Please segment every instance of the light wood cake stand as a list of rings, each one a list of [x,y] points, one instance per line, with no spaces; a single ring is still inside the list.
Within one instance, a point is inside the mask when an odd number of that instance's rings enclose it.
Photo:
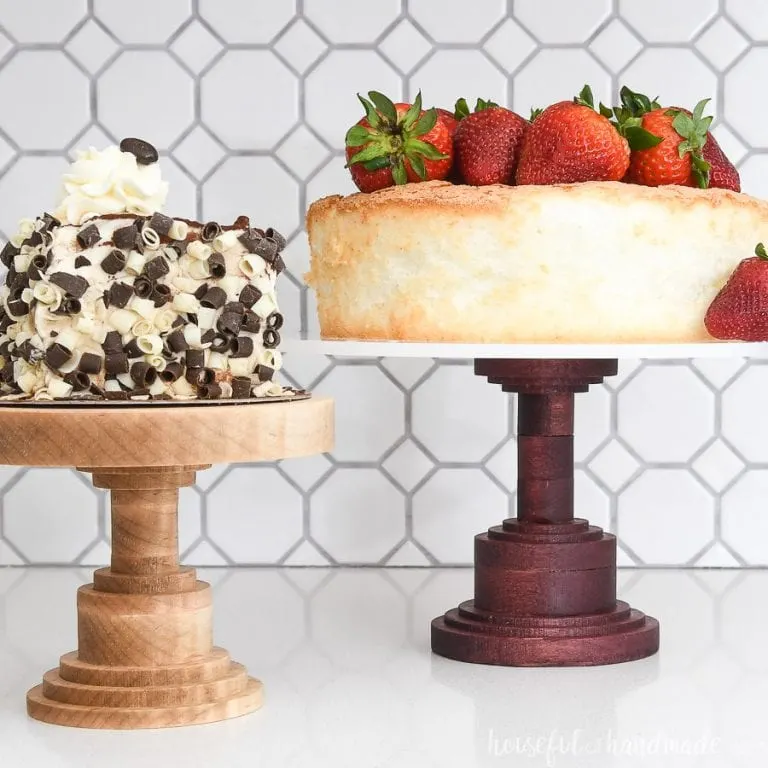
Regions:
[[[93,582],[77,590],[78,650],[62,656],[59,667],[45,673],[42,684],[29,691],[26,704],[31,717],[45,722],[78,727],[123,729],[154,728],[211,722],[241,716],[260,707],[263,686],[213,643],[211,587],[197,578],[193,568],[179,566],[177,521],[179,488],[194,484],[196,471],[217,463],[270,460],[330,451],[333,441],[333,402],[325,397],[299,401],[234,405],[134,406],[49,406],[11,405],[0,408],[0,464],[73,467],[92,474],[95,487],[111,490],[112,543],[111,567],[95,570]]]

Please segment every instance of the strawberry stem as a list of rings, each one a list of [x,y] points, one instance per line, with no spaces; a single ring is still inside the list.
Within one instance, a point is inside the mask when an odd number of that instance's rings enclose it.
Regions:
[[[759,242],[755,248],[755,254],[761,259],[768,261],[768,253],[763,243]]]

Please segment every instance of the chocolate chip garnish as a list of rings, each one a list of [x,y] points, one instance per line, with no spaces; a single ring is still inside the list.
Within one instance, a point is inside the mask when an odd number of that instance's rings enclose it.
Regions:
[[[284,317],[280,312],[274,311],[265,319],[265,324],[268,329],[279,330],[281,329],[284,323]]]
[[[216,279],[220,279],[226,276],[226,263],[224,257],[221,253],[214,252],[207,260],[211,276]]]
[[[122,339],[119,332],[114,330],[108,332],[102,345],[102,347],[106,354],[112,354],[122,352]]]
[[[279,251],[283,250],[286,246],[287,242],[285,238],[281,233],[271,227],[265,230],[265,236],[275,242]]]
[[[201,305],[204,307],[217,309],[222,307],[226,302],[227,295],[224,290],[215,286],[213,286],[208,288],[208,289],[200,300]]]
[[[140,361],[133,364],[130,369],[130,373],[131,377],[138,387],[146,388],[152,385],[155,381],[157,377],[157,370],[144,361]]]
[[[154,286],[151,280],[146,275],[140,275],[134,280],[133,287],[134,292],[138,298],[148,298],[151,294]]]
[[[112,239],[115,246],[125,250],[133,248],[136,242],[138,235],[138,230],[135,224],[131,224],[114,230]]]
[[[264,330],[263,337],[262,336],[264,347],[267,349],[273,349],[279,346],[281,340],[280,335],[276,330],[270,329]]]
[[[239,336],[231,340],[231,356],[234,358],[242,358],[249,357],[253,352],[254,346],[252,338],[245,336]]]
[[[79,245],[83,248],[90,248],[100,241],[100,235],[98,227],[94,224],[90,224],[79,231],[76,236],[76,239]]]
[[[259,289],[250,284],[246,284],[241,291],[239,297],[239,301],[246,307],[250,309],[263,295]]]
[[[204,350],[200,349],[187,349],[185,355],[185,360],[187,368],[203,368],[205,357]]]
[[[91,264],[90,260],[85,256],[81,254],[76,257],[74,264],[75,268],[79,268],[84,267],[92,265]]]
[[[250,228],[245,230],[242,234],[237,237],[238,241],[245,247],[248,252],[252,253],[256,253],[256,248],[264,238],[263,234],[259,229]]]
[[[259,379],[259,380],[263,382],[272,380],[274,373],[274,368],[262,364],[256,365],[255,373]]]
[[[63,272],[57,272],[50,275],[49,279],[51,283],[58,286],[67,294],[75,298],[81,298],[89,287],[89,283],[84,277]]]
[[[252,383],[249,377],[233,377],[231,381],[232,391],[232,399],[245,399],[250,397]]]
[[[148,165],[158,161],[158,153],[155,147],[148,142],[137,138],[128,137],[123,139],[120,143],[119,147],[121,151],[130,153],[134,155],[138,164],[143,165]]]
[[[209,221],[202,227],[200,238],[203,242],[211,242],[222,232],[220,224],[214,221]]]
[[[83,391],[88,389],[90,385],[90,381],[88,375],[80,370],[76,370],[69,373],[64,376],[64,381],[68,384],[72,386],[74,391]]]
[[[105,370],[108,375],[116,375],[126,373],[129,371],[129,359],[127,355],[121,351],[117,353],[107,353],[105,359]]]
[[[161,254],[146,263],[142,272],[151,280],[157,280],[161,277],[168,274],[170,269],[168,262]]]
[[[81,355],[77,369],[85,374],[98,374],[101,370],[103,358],[95,353],[86,352]]]
[[[71,358],[72,352],[66,347],[56,342],[47,348],[45,355],[45,361],[48,366],[55,370],[57,370]]]
[[[261,326],[261,322],[259,317],[253,312],[249,310],[245,315],[241,330],[253,333],[259,333]]]
[[[16,248],[9,240],[5,245],[0,253],[0,261],[6,268],[10,267],[16,255],[20,254],[20,249]]]
[[[154,307],[160,307],[172,300],[171,291],[170,286],[163,284],[156,284],[153,288],[150,298],[154,303]]]
[[[249,217],[245,215],[239,215],[235,220],[232,226],[233,229],[240,229],[245,230],[249,229],[250,225]]]
[[[116,282],[112,284],[107,292],[108,301],[109,305],[119,308],[123,308],[126,307],[134,292],[133,287],[127,284],[119,282]]]
[[[173,219],[159,212],[155,212],[149,219],[149,226],[160,235],[167,236],[173,224]]]

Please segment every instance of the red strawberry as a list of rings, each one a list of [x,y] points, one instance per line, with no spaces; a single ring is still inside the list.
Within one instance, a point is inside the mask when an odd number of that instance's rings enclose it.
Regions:
[[[458,178],[467,184],[479,186],[494,184],[513,184],[523,138],[528,125],[526,120],[510,110],[494,105],[486,106],[479,99],[476,111],[463,117],[459,123],[454,136],[455,168]],[[457,114],[461,114],[459,105],[467,103],[462,99],[457,104]]]
[[[602,112],[605,108],[601,106],[601,114],[593,109],[591,90],[586,86],[575,101],[563,101],[550,106],[536,115],[525,135],[516,176],[517,184],[554,184],[593,181],[619,181],[624,177],[629,163],[629,147],[626,140]]]
[[[451,130],[444,119],[439,119],[436,109],[422,110],[421,94],[418,94],[412,105],[401,103],[395,104],[382,94],[372,91],[368,94],[370,101],[358,95],[367,115],[348,131],[345,138],[347,165],[355,183],[362,192],[371,192],[391,185],[446,178],[451,168],[453,155]]]
[[[768,253],[761,242],[755,249],[756,256],[745,259],[740,262],[726,283],[713,300],[706,313],[704,322],[707,330],[714,338],[723,340],[768,341]]]
[[[709,176],[709,187],[727,189],[737,192],[741,192],[739,173],[727,157],[712,134],[708,132],[707,139],[702,150],[702,157],[710,165]]]

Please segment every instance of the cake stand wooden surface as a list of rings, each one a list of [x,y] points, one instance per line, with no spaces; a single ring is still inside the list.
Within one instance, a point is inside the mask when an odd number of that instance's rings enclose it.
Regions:
[[[474,372],[506,391],[518,393],[517,441],[518,451],[517,515],[475,537],[475,596],[432,621],[432,648],[435,653],[461,661],[512,666],[581,666],[624,662],[652,655],[659,647],[659,623],[616,598],[616,538],[574,514],[574,472],[573,459],[574,395],[617,373],[617,358],[766,357],[768,344],[731,343],[612,345],[572,344],[475,344],[294,340],[285,345],[291,354],[318,353],[342,357],[421,357],[474,360]]]
[[[324,397],[298,401],[236,405],[134,406],[0,406],[0,464],[74,467],[92,474],[94,485],[111,492],[112,544],[111,566],[95,571],[93,583],[77,590],[78,650],[62,656],[59,667],[49,671],[27,697],[28,713],[35,719],[68,726],[121,729],[152,728],[211,722],[246,714],[260,707],[263,685],[213,643],[211,588],[197,579],[194,569],[178,565],[178,488],[194,484],[196,471],[214,463],[274,460],[329,451],[333,443],[333,401]]]

